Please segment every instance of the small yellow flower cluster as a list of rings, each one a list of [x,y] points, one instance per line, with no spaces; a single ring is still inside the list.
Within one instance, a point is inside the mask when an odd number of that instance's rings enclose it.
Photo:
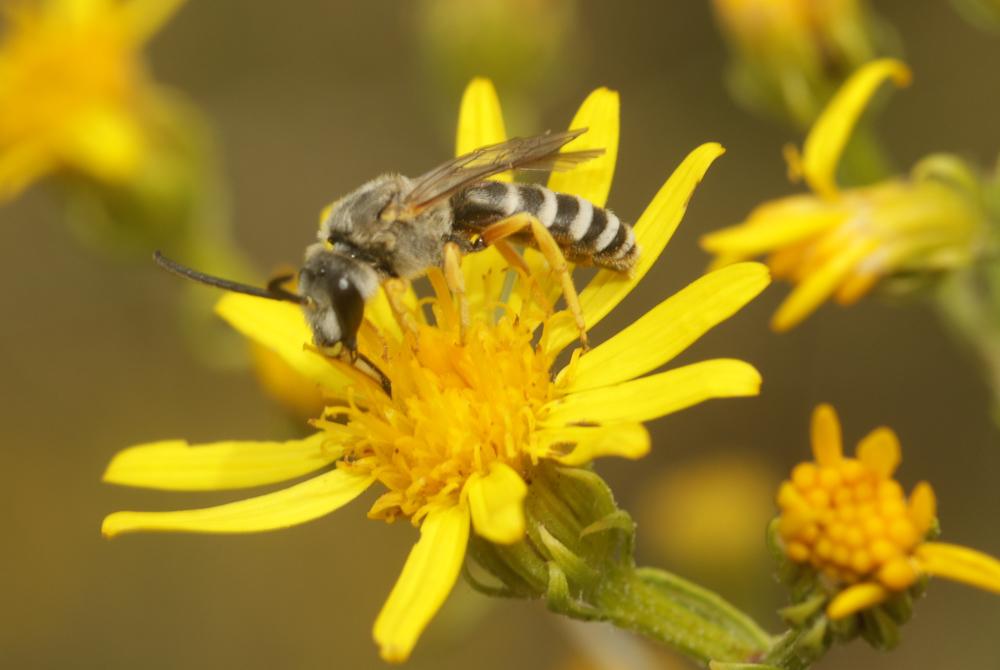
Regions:
[[[827,592],[834,594],[826,613],[835,620],[881,603],[895,593],[905,591],[925,575],[944,576],[1000,593],[1000,561],[970,549],[925,540],[936,523],[936,502],[933,490],[927,482],[918,483],[908,498],[893,475],[901,460],[901,448],[895,433],[886,427],[876,428],[859,442],[855,458],[844,457],[839,421],[831,405],[820,405],[814,412],[812,422],[813,462],[800,463],[792,470],[791,477],[780,485],[777,501],[781,511],[777,528],[786,556],[796,563],[811,566],[822,578]]]
[[[899,443],[889,429],[878,429],[861,442],[856,459],[841,457],[837,450],[833,409],[824,405],[816,410],[814,444],[817,462],[799,463],[779,489],[778,500],[781,511],[779,530],[790,558],[797,562],[809,563],[835,584],[851,584],[873,576],[890,589],[901,590],[911,585],[919,576],[906,557],[932,526],[934,518],[933,493],[926,483],[919,484],[908,502],[902,488],[890,475],[900,457]]]

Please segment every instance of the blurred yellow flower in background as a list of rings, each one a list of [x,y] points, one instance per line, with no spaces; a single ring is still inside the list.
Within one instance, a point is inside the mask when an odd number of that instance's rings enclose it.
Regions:
[[[43,176],[65,169],[104,182],[115,184],[130,181],[140,169],[148,146],[146,119],[156,115],[159,94],[144,65],[141,52],[145,44],[182,4],[183,0],[13,0],[2,7],[5,29],[0,48],[0,201],[9,200]]]
[[[945,577],[1000,594],[1000,561],[973,549],[926,540],[936,526],[935,494],[927,482],[918,483],[908,498],[893,475],[902,458],[898,439],[890,428],[876,428],[858,443],[855,459],[844,457],[840,424],[831,405],[819,405],[812,417],[812,446],[814,461],[798,464],[780,488],[777,499],[781,512],[777,528],[785,553],[794,562],[807,565],[819,573],[831,597],[826,612],[831,619],[841,619],[884,602],[894,594],[904,592],[925,576]]]
[[[909,177],[892,178],[866,187],[840,189],[835,181],[838,162],[858,118],[879,86],[888,79],[905,86],[911,78],[908,68],[898,60],[884,59],[868,64],[855,73],[831,101],[807,137],[801,157],[792,149],[787,152],[793,177],[802,176],[814,193],[791,196],[764,203],[752,211],[745,222],[704,236],[701,247],[716,255],[716,266],[766,253],[774,276],[796,284],[794,289],[775,314],[770,325],[777,331],[785,331],[800,323],[831,295],[842,305],[854,304],[884,277],[906,273],[928,275],[968,265],[984,246],[985,220],[973,177],[956,159],[934,155],[918,164]]]
[[[243,533],[286,527],[321,517],[351,501],[377,481],[387,489],[370,508],[369,517],[391,521],[403,516],[420,528],[420,536],[374,626],[374,636],[386,661],[405,661],[421,633],[450,592],[463,563],[471,530],[492,543],[512,544],[525,535],[524,501],[534,466],[544,462],[580,467],[601,456],[643,457],[651,445],[642,423],[712,398],[756,395],[761,377],[749,363],[728,359],[709,360],[650,375],[755,296],[770,282],[766,268],[758,263],[739,263],[702,277],[599,346],[573,350],[566,365],[553,374],[556,357],[579,338],[572,317],[555,309],[559,283],[537,252],[526,250],[523,266],[512,270],[495,247],[463,258],[465,295],[451,294],[439,269],[428,274],[434,295],[421,299],[404,285],[390,282],[368,306],[359,339],[360,350],[387,373],[392,395],[352,366],[316,353],[303,315],[295,306],[237,294],[226,295],[217,311],[244,335],[277,355],[324,391],[327,406],[311,438],[283,443],[224,442],[193,447],[177,440],[133,447],[115,456],[104,477],[111,483],[177,490],[220,490],[275,483],[326,468],[326,472],[283,490],[213,508],[172,512],[117,512],[106,517],[102,531],[109,537],[132,531]],[[723,148],[711,142],[694,150],[670,177],[635,224],[642,255],[631,277],[600,270],[579,296],[588,328],[596,324],[634,288],[659,256],[680,221],[693,190]],[[605,155],[572,171],[551,176],[549,186],[603,206],[610,189],[618,147],[618,93],[599,88],[586,99],[570,125],[590,131],[570,144],[571,149],[606,148]],[[479,78],[470,84],[463,99],[457,138],[457,153],[504,140],[506,132],[493,84]]]
[[[804,128],[811,124],[839,84],[856,68],[885,52],[886,31],[874,16],[865,0],[714,0],[713,4],[717,20],[733,55],[729,80],[734,96],[746,105],[789,120],[796,126]]]
[[[737,567],[763,563],[766,558],[765,548],[760,541],[761,528],[765,527],[773,512],[769,499],[776,479],[759,460],[730,453],[724,453],[675,464],[655,477],[641,495],[638,513],[639,526],[644,530],[644,541],[649,542],[674,564],[694,567],[705,573],[723,574],[732,572]]]

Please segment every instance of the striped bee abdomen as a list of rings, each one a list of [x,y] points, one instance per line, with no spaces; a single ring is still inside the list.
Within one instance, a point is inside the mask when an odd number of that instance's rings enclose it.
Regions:
[[[589,264],[622,272],[630,271],[638,258],[638,249],[632,227],[618,218],[611,210],[598,207],[580,197],[555,192],[538,185],[486,181],[474,185],[452,196],[451,202],[456,227],[480,230],[495,222],[520,212],[532,214],[549,230],[562,249],[566,258],[574,263]],[[530,232],[517,237],[519,242],[534,244]]]

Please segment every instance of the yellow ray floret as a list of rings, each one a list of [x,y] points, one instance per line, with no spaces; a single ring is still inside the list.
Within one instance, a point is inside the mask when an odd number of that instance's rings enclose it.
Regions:
[[[182,440],[172,440],[139,446],[121,451],[114,457],[104,473],[104,481],[115,484],[165,490],[217,490],[245,488],[282,482],[316,471],[340,458],[343,451],[339,443],[326,433],[318,433],[305,439],[281,442],[249,442],[229,441],[193,446]]]
[[[840,426],[832,406],[820,405],[813,413],[812,444],[815,461],[798,464],[778,491],[778,504],[781,510],[778,529],[786,555],[793,561],[810,567],[820,574],[832,596],[826,612],[830,618],[839,619],[880,604],[893,594],[905,591],[923,575],[941,576],[1000,593],[1000,561],[972,549],[925,540],[935,521],[935,498],[931,486],[922,481],[908,497],[893,476],[902,456],[897,436],[885,426],[874,430],[860,441],[854,459],[843,455]]]
[[[816,193],[824,197],[834,196],[836,192],[836,170],[845,147],[859,118],[877,89],[887,80],[891,80],[898,86],[907,86],[911,80],[911,72],[903,62],[892,59],[881,59],[864,66],[842,86],[817,119],[805,141],[800,166],[793,163],[790,167],[794,173],[801,174]]]
[[[315,436],[286,443],[219,443],[197,447],[174,441],[131,448],[114,459],[105,478],[116,483],[182,490],[251,486],[326,470],[290,488],[214,508],[164,513],[119,512],[108,517],[103,530],[109,535],[142,530],[181,530],[201,532],[251,532],[300,523],[337,509],[374,483],[382,490],[367,513],[373,519],[406,519],[420,528],[420,537],[375,625],[374,636],[385,660],[403,661],[457,579],[470,531],[496,544],[516,543],[526,536],[525,499],[533,468],[543,460],[580,467],[601,456],[640,458],[648,452],[651,439],[641,423],[707,400],[757,394],[761,379],[755,368],[740,360],[716,359],[649,375],[756,296],[770,281],[766,267],[747,262],[712,273],[664,302],[625,331],[589,351],[574,350],[563,368],[555,366],[560,351],[578,338],[565,312],[555,311],[556,300],[538,296],[537,288],[558,289],[544,260],[536,255],[516,271],[489,251],[463,258],[464,295],[453,295],[440,271],[429,273],[432,294],[418,300],[413,293],[390,282],[368,306],[359,339],[359,350],[390,377],[391,394],[346,363],[324,357],[312,345],[302,313],[293,306],[238,293],[220,300],[217,312],[245,336],[276,355],[324,393],[325,409],[313,422]],[[583,294],[588,325],[593,325],[631,290],[663,250],[697,184],[722,147],[710,143],[693,151],[669,179],[639,221],[637,232],[644,255],[633,278],[600,272]],[[610,187],[618,129],[618,94],[598,88],[574,117],[611,150],[586,170],[575,169],[560,176],[560,190],[603,201]],[[504,139],[504,125],[491,83],[475,79],[464,95],[457,141],[459,152]],[[473,307],[463,319],[461,300]]]

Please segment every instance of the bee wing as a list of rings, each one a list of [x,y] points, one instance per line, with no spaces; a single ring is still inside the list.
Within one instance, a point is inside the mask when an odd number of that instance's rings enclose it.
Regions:
[[[484,147],[450,160],[415,179],[413,188],[402,203],[404,209],[414,214],[476,182],[512,169],[557,171],[569,169],[603,154],[603,149],[563,152],[558,151],[565,145],[588,130],[584,128],[556,133],[550,133],[524,138],[513,138],[504,142]]]

